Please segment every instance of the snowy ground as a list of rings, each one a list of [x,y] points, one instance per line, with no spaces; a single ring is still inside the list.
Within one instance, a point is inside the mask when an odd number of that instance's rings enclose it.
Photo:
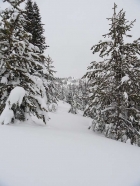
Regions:
[[[90,119],[77,115],[68,114],[69,105],[60,101],[58,111],[50,114],[51,118],[47,126],[34,124],[30,125],[8,125],[0,126],[0,186],[140,186],[140,148],[112,140],[99,136],[88,129]]]

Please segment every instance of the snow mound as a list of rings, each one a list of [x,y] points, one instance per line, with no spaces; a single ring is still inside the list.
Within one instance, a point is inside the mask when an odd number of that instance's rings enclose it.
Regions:
[[[13,117],[14,119],[14,115],[13,110],[9,109],[8,105],[6,105],[6,106],[2,113],[0,117],[0,124],[9,124],[11,121]]]
[[[11,92],[7,100],[8,105],[9,103],[10,109],[13,104],[18,104],[20,106],[24,97],[26,92],[25,92],[24,88],[20,87],[18,87],[18,86],[14,88]]]
[[[14,113],[12,109],[11,108],[13,104],[19,105],[20,106],[24,97],[26,92],[25,92],[24,88],[20,87],[19,88],[18,86],[14,88],[11,92],[6,102],[6,105],[0,117],[0,124],[9,124],[12,120],[14,117]]]

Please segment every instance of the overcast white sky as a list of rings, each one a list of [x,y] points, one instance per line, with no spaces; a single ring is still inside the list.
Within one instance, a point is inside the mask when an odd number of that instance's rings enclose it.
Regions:
[[[105,18],[112,16],[113,11],[112,8],[115,0],[36,0],[37,3],[40,9],[40,12],[42,16],[42,22],[46,25],[44,26],[45,30],[46,41],[50,48],[46,50],[46,54],[51,56],[54,62],[55,69],[57,72],[56,76],[63,77],[73,76],[76,77],[82,77],[86,72],[87,67],[91,61],[98,60],[98,57],[93,55],[90,49],[93,45],[97,43],[101,38],[102,40],[102,35],[108,32],[108,26],[109,22]],[[118,10],[123,8],[126,12],[126,16],[130,21],[135,19],[137,20],[132,30],[133,40],[140,37],[140,0],[116,0],[115,2],[118,6]],[[2,0],[0,0],[0,7],[4,7],[3,6]]]

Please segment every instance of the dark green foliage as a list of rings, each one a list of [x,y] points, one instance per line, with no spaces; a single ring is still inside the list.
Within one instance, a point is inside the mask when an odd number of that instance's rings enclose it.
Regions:
[[[48,46],[47,46],[45,41],[43,25],[41,21],[41,17],[40,12],[38,6],[36,2],[34,4],[31,0],[27,0],[25,10],[26,8],[26,16],[27,24],[25,24],[25,30],[30,33],[31,33],[32,36],[31,43],[39,48],[40,52],[43,53],[44,51]]]
[[[34,17],[34,22],[33,20],[34,24],[34,29],[32,41],[34,45],[38,47],[40,50],[42,54],[44,51],[48,46],[46,45],[45,38],[43,34],[44,34],[43,24],[41,22],[41,17],[39,9],[37,4],[36,1],[33,5]]]
[[[25,12],[25,17],[26,21],[24,27],[25,31],[31,34],[32,36],[30,40],[30,41],[33,45],[33,40],[32,39],[34,31],[34,20],[33,22],[34,18],[34,15],[33,4],[32,0],[27,0],[25,8],[26,14]]]
[[[6,105],[6,101],[10,94],[13,89],[17,87],[21,87],[25,90],[26,94],[21,105],[15,104],[11,105],[11,110],[13,110],[15,119],[23,120],[27,119],[27,115],[34,115],[38,118],[43,120],[45,124],[47,120],[45,117],[47,110],[47,102],[45,92],[45,88],[43,84],[43,78],[38,78],[42,75],[45,68],[45,64],[41,60],[42,56],[36,47],[32,44],[30,42],[31,35],[25,31],[23,27],[26,23],[24,11],[19,8],[20,3],[24,1],[19,0],[12,2],[10,0],[6,0],[13,6],[10,8],[5,10],[0,14],[1,18],[0,27],[0,41],[1,39],[0,48],[1,48],[0,53],[0,96],[0,113],[2,113]]]
[[[90,86],[89,93],[89,105],[84,114],[93,117],[93,130],[98,131],[104,133],[107,137],[118,140],[125,141],[130,138],[132,144],[134,143],[138,144],[140,136],[140,93],[139,95],[140,87],[140,74],[139,69],[140,65],[140,61],[138,57],[140,53],[140,48],[139,39],[130,43],[125,43],[124,40],[125,37],[132,37],[126,33],[132,29],[134,21],[128,22],[125,17],[125,13],[122,9],[117,15],[116,10],[117,6],[114,4],[114,13],[112,17],[107,20],[111,21],[109,33],[104,35],[103,34],[104,38],[109,38],[109,40],[101,41],[90,49],[93,50],[93,54],[99,52],[99,56],[104,59],[100,62],[92,62],[90,66],[88,67],[88,71],[85,77],[88,78],[88,82]]]

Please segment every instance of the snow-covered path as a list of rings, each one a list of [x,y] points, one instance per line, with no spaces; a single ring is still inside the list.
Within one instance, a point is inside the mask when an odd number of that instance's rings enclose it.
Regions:
[[[90,122],[90,118],[85,118],[79,115],[68,114],[69,105],[60,101],[58,111],[55,113],[50,113],[51,120],[49,122],[47,126],[34,124],[23,125],[23,124],[18,125],[0,126],[0,186],[140,186],[140,148],[119,142],[114,141],[97,135],[90,130],[88,128]]]

